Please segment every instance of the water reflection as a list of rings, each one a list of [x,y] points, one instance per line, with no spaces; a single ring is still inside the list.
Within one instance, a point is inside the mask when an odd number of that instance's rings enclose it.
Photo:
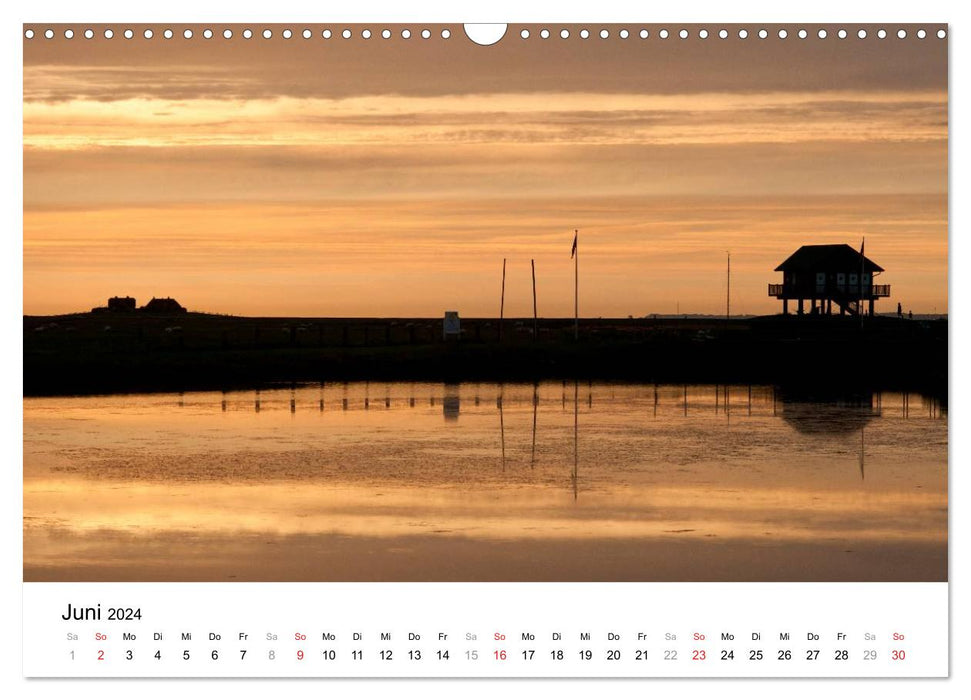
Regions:
[[[659,580],[667,570],[673,580],[841,579],[933,580],[946,575],[947,463],[946,405],[917,394],[880,393],[819,399],[759,386],[607,385],[573,382],[523,384],[318,384],[257,390],[165,395],[24,399],[25,572],[30,576],[125,577],[104,562],[134,561],[161,547],[165,557],[188,556],[169,576],[207,577],[222,551],[243,552],[247,576],[382,578],[399,551],[423,554],[451,547],[442,560],[428,559],[420,572],[394,574],[424,580],[529,577],[511,563],[560,556],[532,576],[608,580]],[[287,554],[269,574],[253,573],[269,542]],[[571,569],[584,545],[600,568]],[[376,554],[370,559],[351,556],[349,541]],[[184,551],[177,538],[190,536],[200,549]],[[298,571],[290,556],[319,563]],[[225,567],[245,567],[235,557]]]
[[[457,421],[459,417],[461,401],[460,400],[460,392],[458,384],[446,384],[443,399],[443,415],[446,422],[452,422]],[[390,397],[386,401],[386,406],[390,408]]]
[[[837,397],[831,396],[794,395],[790,393],[784,393],[782,397],[782,417],[787,423],[798,431],[805,434],[842,434],[861,432],[869,422],[881,415],[881,400],[871,393],[861,394],[845,394]],[[902,395],[902,415],[907,418],[906,403]]]
[[[861,481],[865,479],[865,428],[861,428],[860,433],[860,449],[859,462]]]

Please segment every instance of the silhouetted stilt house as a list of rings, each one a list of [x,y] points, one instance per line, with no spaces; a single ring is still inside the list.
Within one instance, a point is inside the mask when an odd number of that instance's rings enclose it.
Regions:
[[[847,244],[830,245],[807,245],[801,247],[774,270],[783,273],[783,283],[768,285],[768,295],[783,300],[783,314],[789,314],[789,300],[797,300],[797,314],[805,314],[805,302],[810,301],[809,312],[813,314],[832,314],[834,303],[840,314],[858,315],[861,311],[861,303],[868,303],[869,316],[874,314],[874,303],[877,298],[890,296],[890,285],[875,285],[872,279],[885,270]]]

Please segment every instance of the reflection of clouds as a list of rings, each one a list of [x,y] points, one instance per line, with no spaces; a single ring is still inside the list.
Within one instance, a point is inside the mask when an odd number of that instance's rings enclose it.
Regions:
[[[36,398],[24,400],[24,544],[27,576],[72,577],[77,566],[100,578],[219,577],[242,566],[225,553],[240,552],[248,576],[328,580],[340,566],[345,580],[466,577],[470,579],[537,576],[504,568],[513,549],[530,562],[548,556],[552,572],[577,560],[579,550],[597,558],[609,550],[613,568],[597,569],[607,577],[647,580],[657,574],[655,557],[662,557],[673,581],[709,576],[712,556],[720,557],[725,580],[752,575],[751,559],[765,576],[858,578],[934,577],[945,557],[947,510],[946,423],[916,410],[905,419],[903,395],[882,394],[883,413],[867,427],[867,482],[859,480],[856,449],[840,435],[795,432],[788,426],[770,387],[752,387],[735,387],[720,393],[718,413],[713,386],[688,386],[689,416],[681,411],[685,387],[665,385],[655,386],[584,385],[579,402],[579,499],[572,492],[574,410],[572,386],[560,383],[499,384],[320,383],[260,391],[261,412],[253,412],[254,391]],[[387,574],[394,548],[414,547],[428,557],[421,572]],[[506,460],[501,468],[498,395],[502,393]],[[442,425],[453,400],[461,401],[461,421]],[[583,580],[590,572],[572,571],[564,579]],[[811,566],[796,552],[813,549]],[[724,415],[726,397],[734,409],[731,421]],[[264,555],[276,557],[276,565],[266,568]],[[140,566],[163,567],[148,574]],[[462,558],[462,575],[452,566]]]
[[[25,482],[25,529],[35,533],[67,531],[95,536],[101,531],[116,531],[147,538],[192,531],[195,536],[223,536],[237,534],[334,534],[365,537],[388,537],[449,532],[470,538],[543,540],[548,539],[663,538],[674,533],[685,539],[711,536],[769,542],[846,538],[881,541],[942,541],[946,534],[947,496],[939,492],[877,491],[862,494],[856,490],[746,487],[740,490],[699,484],[688,487],[624,487],[584,492],[578,506],[562,492],[540,486],[473,490],[460,488],[387,486],[362,488],[345,485],[322,486],[282,482],[249,486],[208,484],[155,485],[62,480]]]

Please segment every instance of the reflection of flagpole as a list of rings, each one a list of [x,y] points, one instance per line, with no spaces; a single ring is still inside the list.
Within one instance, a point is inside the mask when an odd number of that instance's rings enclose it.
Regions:
[[[500,385],[500,391],[498,399],[498,403],[500,419],[501,441],[501,463],[503,473],[505,470],[505,451],[504,428],[503,400],[502,389],[502,385]]]
[[[530,463],[531,469],[535,463],[536,439],[537,417],[538,403],[538,384],[534,382],[533,401],[533,414],[532,437],[531,459]]]
[[[574,499],[577,500],[578,492],[578,383],[575,379],[574,386],[574,460],[573,479]]]
[[[865,464],[865,428],[861,428],[861,445],[859,463],[860,472],[861,476],[861,480],[865,480],[865,474],[864,470]]]

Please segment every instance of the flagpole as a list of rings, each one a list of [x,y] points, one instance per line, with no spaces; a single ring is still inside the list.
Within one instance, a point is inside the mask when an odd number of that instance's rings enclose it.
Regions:
[[[578,230],[575,230],[575,241],[576,241],[574,258],[575,262],[575,341],[578,340],[578,260],[579,256],[578,247]]]
[[[506,257],[503,260],[502,274],[501,295],[500,314],[498,332],[498,338],[501,343],[502,340],[502,329],[504,313],[504,296],[506,272]]]
[[[864,293],[863,290],[863,279],[865,268],[865,257],[864,253],[865,247],[865,236],[861,241],[861,249],[860,253],[861,257],[861,270],[859,280],[859,295],[858,310],[860,318],[860,325],[862,331],[864,323],[863,300]]]
[[[532,280],[533,304],[534,315],[533,334],[533,340],[538,340],[538,328],[537,311],[536,288],[535,260],[531,258]]]

